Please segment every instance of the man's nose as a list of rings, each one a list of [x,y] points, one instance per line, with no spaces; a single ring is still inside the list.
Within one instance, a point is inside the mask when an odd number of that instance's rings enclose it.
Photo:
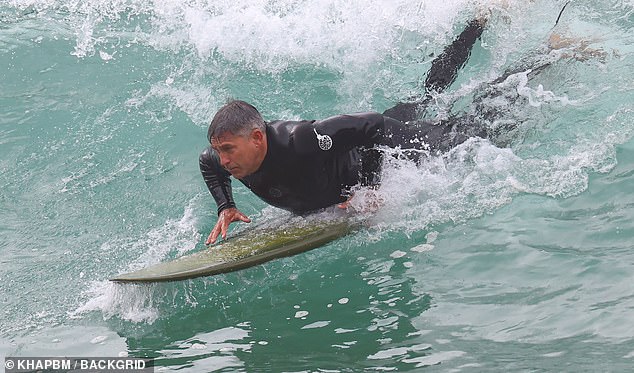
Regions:
[[[230,160],[226,155],[221,152],[222,153],[219,153],[221,167],[225,167],[229,164]]]

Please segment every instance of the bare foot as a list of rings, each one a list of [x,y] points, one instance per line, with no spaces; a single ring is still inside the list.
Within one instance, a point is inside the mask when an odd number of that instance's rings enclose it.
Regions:
[[[596,58],[605,63],[605,60],[608,54],[602,49],[597,49],[588,47],[597,40],[586,40],[575,38],[565,37],[559,34],[553,33],[548,39],[549,47],[553,50],[566,50],[562,56],[566,58],[573,58],[579,61],[586,61],[592,58]]]

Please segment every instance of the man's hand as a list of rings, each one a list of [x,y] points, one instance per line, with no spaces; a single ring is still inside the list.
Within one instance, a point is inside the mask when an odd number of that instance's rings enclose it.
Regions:
[[[205,244],[209,245],[213,243],[217,240],[218,236],[221,235],[223,239],[226,239],[228,228],[231,223],[237,221],[242,221],[248,223],[252,221],[245,215],[236,208],[229,208],[222,211],[219,216],[216,224],[214,228],[211,232]]]
[[[355,194],[353,194],[344,202],[337,205],[338,208],[347,210],[350,209],[357,212],[362,213],[373,213],[377,211],[385,202],[385,200],[381,194],[375,190],[371,189],[368,189],[356,194],[360,195],[355,199],[360,200],[353,205],[352,200]]]
[[[338,204],[337,205],[338,208],[346,210],[351,207],[351,201],[353,196],[350,196],[345,202]]]

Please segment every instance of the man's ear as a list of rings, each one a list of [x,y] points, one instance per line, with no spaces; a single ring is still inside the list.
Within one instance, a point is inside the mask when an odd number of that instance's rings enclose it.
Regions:
[[[254,129],[251,134],[251,137],[254,142],[258,145],[259,145],[263,144],[266,140],[265,139],[265,135],[262,130],[258,129]]]

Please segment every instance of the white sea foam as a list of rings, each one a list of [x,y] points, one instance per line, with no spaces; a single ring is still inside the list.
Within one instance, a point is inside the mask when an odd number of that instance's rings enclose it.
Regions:
[[[318,321],[306,325],[301,328],[302,329],[311,329],[322,328],[328,326],[330,323],[330,321]]]
[[[439,352],[426,356],[407,359],[401,360],[406,363],[416,364],[416,367],[425,367],[430,366],[437,365],[450,360],[464,356],[467,353],[463,351],[445,351]]]
[[[109,337],[105,336],[98,336],[94,338],[89,342],[93,344],[98,344],[104,342]]]
[[[152,286],[122,286],[106,281],[95,281],[85,293],[89,299],[82,305],[70,313],[69,317],[76,318],[87,312],[98,311],[102,313],[104,318],[118,317],[122,319],[134,322],[140,322],[153,323],[159,316],[159,310],[153,299],[153,295]]]
[[[108,31],[102,26],[119,21],[123,28],[128,27],[133,31],[128,37],[138,37],[144,34],[147,42],[178,49],[185,45],[193,46],[202,57],[218,53],[229,59],[245,60],[261,63],[271,63],[270,67],[278,67],[280,62],[289,63],[285,58],[331,64],[349,69],[345,61],[357,63],[369,60],[357,57],[384,58],[379,52],[387,52],[394,41],[398,40],[406,30],[415,30],[437,35],[451,30],[457,15],[462,11],[475,8],[475,1],[451,0],[440,3],[429,1],[415,2],[400,0],[387,3],[347,2],[328,0],[309,2],[298,2],[294,0],[247,0],[212,2],[94,0],[78,2],[73,0],[9,0],[12,6],[27,11],[52,12],[63,10],[66,14],[65,22],[73,22],[77,43],[74,54],[83,57],[94,54],[96,45],[107,42]]]
[[[405,356],[409,353],[415,351],[421,351],[428,350],[432,348],[432,346],[428,344],[421,344],[405,347],[399,347],[382,350],[378,352],[367,357],[368,359],[373,360],[392,359],[401,356]]]
[[[603,162],[603,158],[592,159],[597,153],[575,152],[566,157],[555,156],[551,159],[523,159],[514,154],[511,149],[501,149],[484,140],[473,139],[445,155],[427,159],[419,166],[405,161],[388,163],[384,173],[382,184],[378,192],[384,202],[372,218],[378,228],[395,229],[409,232],[421,230],[442,222],[460,222],[489,213],[506,204],[518,193],[533,193],[552,196],[571,196],[586,189],[589,168],[595,167]],[[353,199],[353,206],[360,211],[367,210],[367,201],[361,198],[357,200]],[[434,247],[430,243],[416,248],[416,251],[425,251]],[[610,169],[601,165],[598,170]]]
[[[173,290],[153,285],[121,285],[106,281],[94,281],[84,295],[88,298],[83,304],[71,313],[71,317],[77,317],[84,313],[92,311],[101,311],[104,318],[117,317],[134,322],[143,322],[152,323],[160,316],[159,312],[160,306],[165,300],[174,298],[176,294],[170,294]],[[161,261],[169,253],[175,251],[180,255],[194,248],[201,238],[196,228],[196,218],[194,214],[194,207],[198,199],[196,196],[189,204],[180,220],[169,220],[161,227],[149,231],[145,237],[133,242],[121,245],[127,246],[126,251],[134,252],[143,251],[142,255],[120,271],[127,272],[143,268]],[[185,294],[185,301],[191,305],[196,306],[195,297]],[[118,242],[103,244],[108,247],[119,244]]]
[[[173,76],[159,76],[149,94],[170,99],[174,105],[188,114],[194,122],[202,126],[222,101],[233,93],[226,87],[247,78],[226,68],[228,63],[244,70],[276,75],[298,67],[309,67],[341,76],[342,82],[333,86],[343,99],[339,105],[343,111],[371,109],[373,99],[372,91],[390,86],[389,95],[402,98],[411,94],[418,76],[408,76],[400,69],[376,69],[386,63],[398,66],[400,61],[413,59],[422,63],[414,74],[419,75],[427,69],[426,56],[437,51],[453,36],[455,24],[474,14],[477,2],[472,0],[426,1],[415,2],[400,0],[379,3],[332,0],[301,2],[294,0],[242,0],[230,2],[126,1],[93,0],[78,2],[74,0],[12,0],[11,4],[26,12],[34,10],[48,15],[53,22],[57,20],[69,34],[62,37],[75,39],[75,45],[71,53],[79,58],[90,58],[96,55],[106,62],[126,54],[125,49],[133,45],[139,45],[172,55],[185,53],[189,57],[178,59],[172,69]],[[369,80],[367,70],[382,70]],[[61,10],[65,17],[56,13]]]
[[[417,252],[422,253],[420,252],[425,252],[433,250],[435,246],[430,244],[421,244],[411,248],[411,251]]]

